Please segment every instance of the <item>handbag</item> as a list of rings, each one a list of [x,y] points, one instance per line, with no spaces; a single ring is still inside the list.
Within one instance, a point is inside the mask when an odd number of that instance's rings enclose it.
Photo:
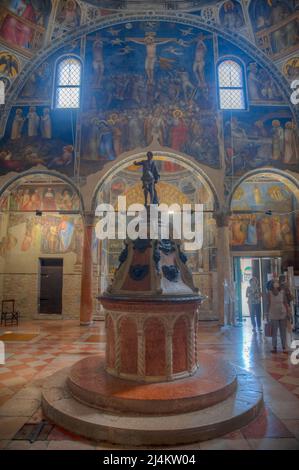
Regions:
[[[271,322],[267,322],[266,324],[265,322],[264,329],[264,333],[266,337],[272,337],[272,326]]]

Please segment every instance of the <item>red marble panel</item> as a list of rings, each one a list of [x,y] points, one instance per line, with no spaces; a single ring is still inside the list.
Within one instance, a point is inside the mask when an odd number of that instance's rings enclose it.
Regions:
[[[121,363],[120,372],[124,373],[133,374],[137,374],[137,363],[138,347],[137,340],[138,342],[137,333],[137,327],[134,321],[128,318],[123,318],[120,323],[120,347]]]
[[[115,367],[115,334],[113,321],[110,316],[109,318],[108,316],[106,327],[106,332],[107,338],[106,349],[107,359],[106,357],[107,365],[110,369]]]
[[[155,318],[151,318],[146,321],[145,328],[145,370],[147,376],[166,376],[166,338],[165,329],[162,323],[159,319]]]
[[[174,327],[173,336],[173,373],[177,373],[185,371],[188,369],[188,325],[187,321],[183,318],[179,318],[176,322]]]
[[[104,358],[100,356],[90,356],[77,362],[71,369],[68,381],[68,385],[73,395],[83,402],[100,409],[121,410],[125,412],[144,413],[152,415],[187,412],[208,407],[225,400],[230,395],[234,392],[237,384],[236,371],[230,364],[212,355],[202,353],[201,358],[201,365],[194,375],[170,382],[163,380],[159,382],[151,383],[138,382],[122,378],[115,377],[106,372]],[[257,382],[251,378],[246,384],[249,388],[251,395],[256,390]]]

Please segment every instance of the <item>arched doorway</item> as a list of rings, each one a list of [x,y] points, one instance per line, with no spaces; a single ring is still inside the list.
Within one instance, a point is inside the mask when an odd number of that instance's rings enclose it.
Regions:
[[[291,277],[299,271],[298,254],[299,230],[299,221],[298,182],[288,174],[281,171],[269,169],[257,170],[244,176],[235,186],[229,198],[231,214],[230,221],[230,244],[233,260],[236,297],[236,309],[240,320],[249,315],[246,293],[246,289],[250,278],[254,276],[258,279],[263,295],[263,310],[266,311],[266,284],[273,276],[288,272]]]
[[[160,203],[165,203],[169,205],[176,203],[180,205],[187,204],[203,204],[204,212],[204,243],[201,250],[188,253],[188,265],[192,272],[195,283],[208,298],[203,307],[202,314],[210,319],[216,311],[213,304],[214,299],[213,292],[215,288],[215,279],[217,275],[216,258],[216,227],[213,215],[219,204],[216,191],[206,174],[190,160],[178,155],[156,151],[154,156],[162,180],[156,185]],[[133,161],[144,158],[144,153],[136,155],[132,155],[113,167],[109,171],[99,182],[94,192],[92,207],[94,212],[99,203],[107,203],[117,208],[117,196],[127,196],[127,206],[133,203],[143,204],[143,193],[140,179],[141,175],[140,167],[134,166]],[[99,294],[103,293],[109,284],[119,263],[118,259],[123,246],[123,240],[107,240],[99,241],[95,239],[93,246],[93,263],[96,274],[94,278]],[[96,311],[100,314],[100,307],[98,303]]]
[[[83,228],[82,219],[83,204],[79,191],[68,178],[46,171],[32,171],[13,178],[4,185],[0,198],[0,285],[2,298],[14,298],[22,317],[27,319],[38,318],[79,318]]]

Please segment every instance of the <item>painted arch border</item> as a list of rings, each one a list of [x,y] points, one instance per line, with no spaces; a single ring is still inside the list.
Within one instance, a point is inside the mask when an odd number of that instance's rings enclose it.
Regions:
[[[132,12],[125,12],[114,14],[108,17],[101,17],[81,27],[73,33],[63,35],[53,41],[50,46],[37,53],[35,60],[28,63],[20,73],[11,88],[7,98],[6,103],[2,117],[0,121],[0,139],[4,134],[8,117],[12,106],[16,104],[16,99],[22,87],[34,70],[43,63],[44,60],[62,47],[86,35],[107,27],[123,24],[128,22],[147,21],[157,21],[172,22],[203,29],[208,32],[215,34],[237,46],[271,74],[276,79],[296,121],[299,122],[299,111],[290,101],[290,86],[287,80],[269,58],[253,43],[243,36],[217,24],[209,20],[205,21],[189,13],[173,12],[156,12],[151,10],[149,11],[132,14]]]
[[[191,171],[193,170],[195,174],[208,190],[213,199],[214,210],[219,210],[221,205],[219,195],[215,186],[211,179],[198,163],[194,162],[190,157],[184,156],[182,154],[169,151],[151,149],[154,156],[163,156],[170,158],[176,163],[180,164]],[[119,161],[116,161],[100,178],[93,189],[91,200],[91,209],[92,213],[95,213],[97,202],[97,196],[100,191],[107,180],[112,177],[125,168],[136,160],[142,157],[144,158],[146,151],[135,153],[133,153],[123,158]]]

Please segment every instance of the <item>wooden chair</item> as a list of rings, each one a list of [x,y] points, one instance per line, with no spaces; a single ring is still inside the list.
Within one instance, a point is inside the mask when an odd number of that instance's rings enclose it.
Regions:
[[[19,312],[15,310],[15,300],[13,299],[8,299],[6,300],[2,300],[1,319],[1,325],[2,325],[4,321],[4,326],[6,326],[8,320],[9,321],[11,326],[15,323],[18,327],[19,319]]]

